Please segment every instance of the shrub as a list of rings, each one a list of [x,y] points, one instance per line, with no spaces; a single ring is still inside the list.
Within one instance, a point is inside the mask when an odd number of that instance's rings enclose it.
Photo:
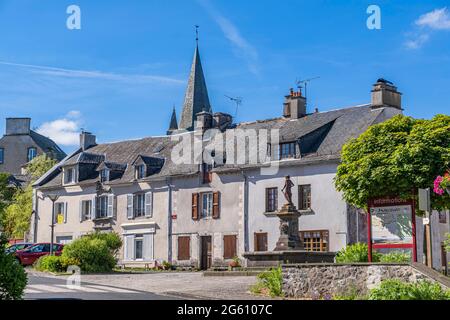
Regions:
[[[352,245],[349,245],[339,251],[336,256],[336,263],[351,263],[364,262],[368,262],[368,247],[366,243],[357,243]],[[374,250],[372,253],[372,262],[376,262],[380,261],[380,254]]]
[[[394,251],[386,254],[382,254],[380,258],[380,262],[391,263],[407,263],[411,261],[411,257],[410,254],[399,251]]]
[[[251,291],[258,294],[262,293],[266,290],[271,297],[280,296],[282,295],[282,271],[281,266],[261,273],[258,276],[258,282],[251,289]]]
[[[93,233],[75,240],[63,248],[62,259],[68,262],[77,262],[83,272],[92,272],[96,273],[101,272],[111,272],[117,262],[114,256],[115,254],[122,244],[120,237],[115,233],[103,234],[97,233]]]
[[[428,281],[422,281],[415,283],[408,283],[395,279],[387,280],[382,282],[379,288],[372,289],[369,294],[369,300],[450,300],[450,291],[444,291],[438,283],[432,283]]]
[[[36,270],[43,271],[56,272],[60,272],[64,271],[64,269],[61,260],[62,260],[60,256],[46,255],[41,257],[35,262],[34,267]]]
[[[0,300],[12,300],[21,299],[25,288],[27,283],[27,275],[24,269],[16,260],[14,256],[5,252],[7,240],[3,235],[0,235]]]

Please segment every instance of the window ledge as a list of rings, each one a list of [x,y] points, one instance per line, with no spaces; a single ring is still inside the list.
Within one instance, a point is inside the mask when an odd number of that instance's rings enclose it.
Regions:
[[[310,209],[302,210],[297,210],[299,211],[301,215],[314,215],[315,213],[311,208]]]
[[[97,222],[105,221],[109,221],[113,219],[112,217],[102,217],[100,218],[95,218],[91,220],[95,222],[96,222],[99,221]]]
[[[277,216],[277,212],[275,211],[273,212],[264,212],[263,214],[267,217],[275,217]]]

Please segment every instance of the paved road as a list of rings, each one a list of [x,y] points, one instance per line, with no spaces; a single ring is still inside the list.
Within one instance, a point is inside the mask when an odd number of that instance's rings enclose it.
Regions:
[[[76,287],[67,287],[65,279],[60,279],[28,274],[28,284],[26,289],[24,299],[61,299],[96,300],[173,300],[178,298],[174,296],[157,294],[133,289],[116,287],[85,282],[81,282],[81,285]]]

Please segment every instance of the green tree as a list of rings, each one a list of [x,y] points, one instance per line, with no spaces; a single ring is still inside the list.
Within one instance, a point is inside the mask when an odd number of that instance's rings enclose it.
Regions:
[[[27,166],[26,170],[32,181],[23,189],[19,189],[14,193],[11,204],[6,208],[3,219],[3,225],[4,231],[9,237],[16,238],[22,238],[24,234],[29,230],[32,211],[32,200],[33,194],[32,185],[35,181],[56,164],[56,161],[48,157],[44,154],[33,159]]]
[[[10,205],[13,199],[14,194],[16,190],[14,187],[11,187],[9,182],[10,174],[4,173],[0,173],[0,231],[3,224],[4,217],[6,208]]]
[[[402,115],[397,115],[389,120],[372,126],[364,133],[357,138],[350,141],[343,146],[341,163],[338,168],[335,183],[337,190],[342,191],[344,199],[349,203],[361,208],[366,208],[369,197],[380,197],[390,195],[397,195],[403,198],[410,198],[413,191],[417,188],[433,188],[433,183],[436,177],[449,169],[450,161],[450,116],[444,115],[438,115],[430,120],[418,120]],[[436,209],[450,208],[450,196],[446,194],[441,196],[432,193],[432,206]]]
[[[0,300],[12,300],[21,299],[25,288],[27,283],[27,275],[23,267],[18,263],[13,255],[7,254],[5,250],[7,241],[4,235],[0,235]]]

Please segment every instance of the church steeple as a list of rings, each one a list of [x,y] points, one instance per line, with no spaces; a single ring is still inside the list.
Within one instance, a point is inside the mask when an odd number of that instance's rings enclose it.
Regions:
[[[178,127],[176,113],[175,107],[174,105],[173,109],[170,122],[168,131],[167,132],[168,135],[172,134],[174,131],[178,130]]]
[[[201,62],[198,45],[198,33],[197,35],[197,44],[195,50],[189,78],[185,96],[181,118],[179,125],[179,129],[182,129],[192,131],[194,127],[194,122],[198,113],[204,111],[211,113],[212,110],[209,99]]]

